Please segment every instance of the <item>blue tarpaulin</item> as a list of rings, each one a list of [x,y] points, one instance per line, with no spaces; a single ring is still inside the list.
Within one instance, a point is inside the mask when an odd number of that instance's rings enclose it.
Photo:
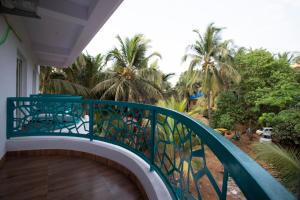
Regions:
[[[188,98],[191,100],[194,100],[204,96],[204,94],[200,91],[198,91],[196,92]]]

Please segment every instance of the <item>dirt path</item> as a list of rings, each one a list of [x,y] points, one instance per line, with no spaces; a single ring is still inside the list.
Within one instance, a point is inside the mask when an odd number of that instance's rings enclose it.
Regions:
[[[217,182],[220,189],[222,188],[222,184],[224,169],[221,163],[211,150],[207,146],[205,153],[206,154],[207,166],[211,172]],[[259,136],[255,134],[249,139],[248,135],[244,133],[245,134],[241,134],[240,140],[236,141],[231,139],[231,137],[227,137],[230,141],[251,157],[252,159],[256,159],[256,155],[250,146],[254,143],[259,141]],[[246,199],[241,191],[232,178],[229,177],[227,192],[227,199],[234,200],[242,200]],[[217,199],[217,195],[209,182],[207,178],[199,183],[206,189],[202,191],[203,195],[203,199]],[[256,160],[259,164],[268,171],[276,178],[278,177],[278,173],[269,165],[266,163]],[[198,115],[194,117],[199,120],[208,126],[209,123],[207,119],[201,115]]]

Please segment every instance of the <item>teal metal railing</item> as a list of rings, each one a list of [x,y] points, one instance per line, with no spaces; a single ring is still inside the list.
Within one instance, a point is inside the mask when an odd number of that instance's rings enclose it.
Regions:
[[[67,96],[51,97],[47,98],[25,97],[7,99],[7,138],[31,136],[62,136],[79,137],[108,142],[126,148],[144,159],[150,166],[150,170],[155,170],[165,183],[174,199],[202,199],[210,191],[208,187],[215,193],[216,198],[227,199],[227,188],[232,184],[233,180],[247,199],[295,199],[292,195],[266,171],[247,155],[229,141],[215,131],[192,118],[181,113],[168,109],[150,105],[124,102],[92,100],[84,100],[80,98],[71,98]],[[221,171],[212,170],[219,163]]]

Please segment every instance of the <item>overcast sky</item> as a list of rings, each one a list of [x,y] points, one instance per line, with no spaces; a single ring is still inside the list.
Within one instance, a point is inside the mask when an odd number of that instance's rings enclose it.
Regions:
[[[191,31],[197,28],[202,33],[210,22],[214,22],[216,26],[227,28],[222,32],[222,39],[233,39],[235,45],[256,48],[264,47],[274,53],[286,51],[300,51],[300,0],[125,0],[106,23],[100,30],[85,49],[92,55],[100,53],[105,53],[118,44],[115,36],[119,34],[122,38],[131,37],[137,33],[141,33],[151,40],[151,51],[157,51],[162,54],[162,59],[159,63],[160,69],[167,73],[173,72],[177,74],[171,81],[175,83],[181,72],[187,69],[188,64],[180,61],[185,52],[187,45],[192,44],[196,38],[196,34]]]

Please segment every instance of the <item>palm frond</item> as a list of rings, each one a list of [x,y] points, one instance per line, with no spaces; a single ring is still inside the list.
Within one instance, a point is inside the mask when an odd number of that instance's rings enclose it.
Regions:
[[[123,39],[119,36],[117,36],[117,40],[119,41],[120,46],[119,48],[115,48],[108,52],[107,56],[106,57],[106,62],[112,60],[115,67],[134,67],[138,69],[146,68],[148,66],[148,62],[151,58],[157,56],[155,57],[161,58],[160,54],[156,52],[152,53],[148,56],[146,56],[147,50],[151,47],[149,46],[150,40],[145,39],[144,35],[140,34],[136,34],[131,38],[126,37],[128,38]]]
[[[90,93],[89,89],[83,86],[66,80],[56,79],[50,79],[48,83],[48,89],[46,89],[45,93],[49,93],[64,94],[80,95],[81,96],[87,97],[91,94]]]
[[[300,168],[299,159],[300,153],[299,155],[299,150],[293,149],[287,150],[279,146],[274,144],[257,143],[253,145],[253,148],[257,154],[257,159],[259,159],[265,161],[273,166],[279,172],[282,183],[293,192],[296,192],[298,188],[300,175]]]
[[[94,94],[100,94],[104,92],[106,90],[112,85],[116,82],[117,77],[116,76],[118,75],[114,74],[113,77],[111,77],[100,82],[90,91]]]
[[[159,100],[156,105],[167,108],[178,111],[179,112],[184,112],[186,108],[188,101],[185,99],[184,99],[180,101],[177,101],[172,95],[172,97],[166,100]]]

